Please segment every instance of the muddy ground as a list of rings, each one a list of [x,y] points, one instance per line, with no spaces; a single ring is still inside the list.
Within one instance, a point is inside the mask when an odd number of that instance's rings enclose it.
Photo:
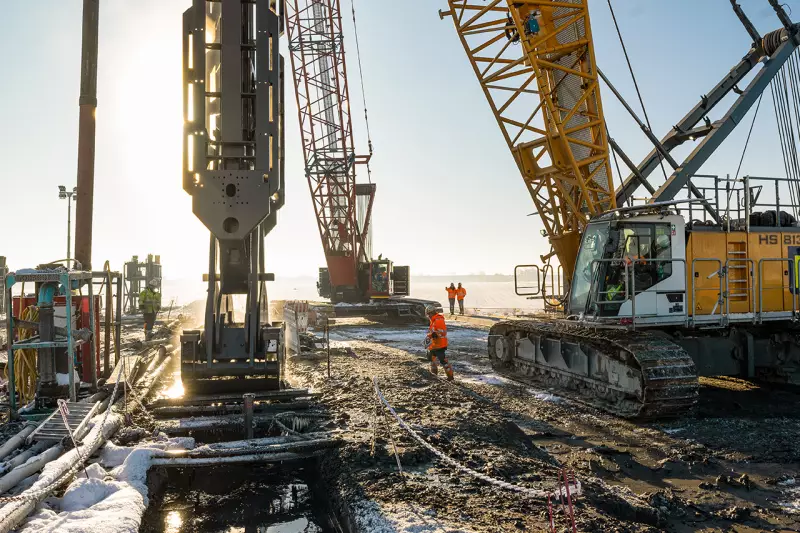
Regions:
[[[397,412],[431,444],[461,463],[493,477],[527,487],[553,489],[560,467],[573,468],[584,489],[574,504],[578,531],[635,532],[666,531],[729,531],[733,532],[800,531],[800,466],[800,391],[773,390],[733,379],[703,380],[699,408],[695,416],[677,420],[643,423],[621,420],[534,386],[507,380],[493,373],[486,355],[486,327],[450,323],[450,356],[456,371],[455,384],[430,374],[421,343],[426,329],[418,326],[395,327],[357,322],[333,327],[332,376],[327,380],[325,353],[292,356],[289,367],[293,386],[307,385],[322,390],[324,404],[334,412],[337,427],[344,430],[346,445],[323,462],[323,472],[334,496],[350,503],[351,520],[370,531],[394,528],[399,531],[548,531],[546,501],[533,499],[472,479],[444,464],[378,410],[372,383],[374,376]],[[401,478],[392,449],[392,436],[405,474]],[[563,531],[567,520],[559,507],[556,517]],[[379,509],[385,521],[373,518]]]

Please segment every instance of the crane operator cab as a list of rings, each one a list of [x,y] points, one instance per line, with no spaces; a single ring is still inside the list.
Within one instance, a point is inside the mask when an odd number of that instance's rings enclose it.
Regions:
[[[585,230],[576,262],[568,304],[568,315],[581,316],[587,319],[621,317],[680,317],[683,321],[686,311],[684,299],[686,289],[685,256],[685,222],[680,215],[672,214],[628,213],[616,211],[591,221]]]
[[[392,262],[389,260],[374,260],[369,263],[369,279],[367,293],[368,298],[388,298],[393,295],[391,278],[392,266]]]

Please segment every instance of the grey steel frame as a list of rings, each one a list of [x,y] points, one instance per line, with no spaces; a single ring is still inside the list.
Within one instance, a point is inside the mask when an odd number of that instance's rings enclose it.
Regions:
[[[93,333],[95,329],[93,287],[91,282],[92,272],[70,271],[72,272],[43,272],[24,274],[9,273],[6,277],[5,283],[7,320],[8,370],[9,379],[8,384],[11,418],[16,418],[17,412],[14,365],[14,349],[67,348],[70,395],[70,401],[77,401],[74,378],[75,360],[75,351],[76,345],[72,329],[72,297],[65,297],[66,311],[66,340],[61,341],[35,342],[27,340],[13,343],[14,321],[12,306],[12,288],[18,282],[46,282],[57,283],[70,296],[74,281],[80,285],[87,282],[89,302],[90,324],[90,329]],[[90,367],[93,390],[97,388],[97,371],[95,363],[95,339],[92,333],[90,344],[91,362]]]
[[[276,224],[277,210],[284,204],[283,126],[283,59],[279,52],[279,38],[283,30],[282,2],[267,0],[194,0],[183,17],[184,113],[183,187],[192,197],[193,211],[210,231],[208,290],[204,331],[206,372],[214,368],[231,373],[238,370],[213,360],[223,351],[224,330],[240,328],[230,326],[233,310],[232,295],[247,294],[245,325],[246,347],[227,347],[225,359],[236,359],[242,367],[255,370],[255,358],[261,343],[260,331],[267,314],[266,285],[274,277],[265,273],[264,237]],[[218,34],[207,40],[207,18],[217,23]],[[217,80],[217,72],[221,73],[216,88],[211,82]]]

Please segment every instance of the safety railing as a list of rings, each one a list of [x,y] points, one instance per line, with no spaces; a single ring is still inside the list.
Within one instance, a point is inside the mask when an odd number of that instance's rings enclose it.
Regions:
[[[676,323],[681,322],[688,327],[689,320],[686,284],[681,288],[672,289],[663,287],[664,282],[678,275],[683,277],[678,279],[686,280],[687,268],[685,259],[681,258],[659,259],[639,259],[629,262],[617,258],[613,259],[593,259],[591,267],[592,279],[589,291],[590,298],[587,304],[587,311],[593,303],[596,310],[606,305],[620,305],[629,300],[631,304],[630,315],[620,314],[613,316],[594,315],[594,320],[618,322],[635,329],[637,324],[646,322],[648,318],[659,317],[657,306],[652,313],[642,314],[636,313],[637,298],[644,294],[676,294],[681,296],[681,315],[676,315]],[[624,292],[617,289],[606,288],[600,291],[599,263],[613,264],[622,264],[623,270]],[[641,290],[636,290],[636,280],[637,268],[669,264],[673,266],[670,275]],[[623,299],[613,299],[618,292],[623,292]],[[681,265],[680,272],[676,272],[675,264]]]
[[[703,315],[713,317],[719,309],[719,326],[723,326],[725,321],[726,314],[724,285],[723,280],[726,276],[721,259],[711,258],[694,258],[691,263],[692,271],[691,281],[692,287],[692,304],[695,312],[697,308],[697,292],[717,291],[717,300],[709,315]],[[699,277],[699,273],[697,269],[697,263],[710,262],[716,264],[717,269],[707,276],[706,280],[716,276],[719,282],[718,287],[697,287],[696,281]],[[698,317],[694,311],[692,314],[692,322],[697,323]]]
[[[687,264],[685,259],[641,259],[629,263],[618,259],[597,259],[592,262],[590,270],[591,281],[585,314],[595,322],[611,322],[632,327],[649,323],[665,323],[663,318],[669,318],[668,323],[682,323],[686,326],[725,326],[732,321],[762,323],[766,320],[800,320],[800,280],[795,280],[795,291],[786,280],[788,271],[781,270],[780,283],[765,283],[765,268],[770,262],[784,265],[789,269],[795,268],[793,258],[763,258],[757,261],[750,258],[740,258],[723,260],[715,258],[694,258],[691,262],[691,301],[694,311],[690,314],[687,290],[664,288],[663,281],[682,275],[687,279]],[[667,317],[656,307],[643,312],[637,309],[637,300],[641,301],[641,295],[647,293],[681,295],[682,314]],[[636,288],[636,268],[646,268],[655,264],[677,264],[681,264],[682,274],[674,266],[670,275],[647,288],[640,290]],[[783,302],[778,310],[765,310],[765,299],[777,291],[782,299],[787,292],[791,295],[791,309],[784,309]],[[716,293],[714,306],[709,314],[697,314],[698,296],[708,292]],[[623,270],[619,283],[612,287],[605,285],[608,271],[600,270],[600,264],[612,265]],[[602,311],[609,306],[620,306],[630,300],[630,311],[611,315]],[[731,279],[731,272],[739,265],[744,271],[744,278]],[[705,286],[699,281],[702,274],[707,281],[715,277],[719,280],[712,286]],[[710,273],[698,265],[710,262],[714,268]],[[745,310],[737,312],[734,307],[738,304],[747,305]],[[736,297],[745,297],[737,302]]]
[[[537,265],[517,265],[514,272],[515,292],[518,296],[523,296],[529,299],[539,299],[543,301],[545,311],[552,312],[562,310],[564,297],[563,292],[564,281],[562,265],[554,266],[548,263],[541,267]]]

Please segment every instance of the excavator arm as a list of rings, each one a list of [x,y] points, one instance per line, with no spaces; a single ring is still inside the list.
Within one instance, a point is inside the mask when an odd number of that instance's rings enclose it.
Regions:
[[[545,231],[567,277],[571,277],[582,232],[589,218],[615,208],[616,202],[610,166],[607,133],[600,95],[588,9],[586,0],[490,0],[484,3],[473,0],[448,0],[449,10],[439,15],[451,17],[467,55],[544,225]]]

